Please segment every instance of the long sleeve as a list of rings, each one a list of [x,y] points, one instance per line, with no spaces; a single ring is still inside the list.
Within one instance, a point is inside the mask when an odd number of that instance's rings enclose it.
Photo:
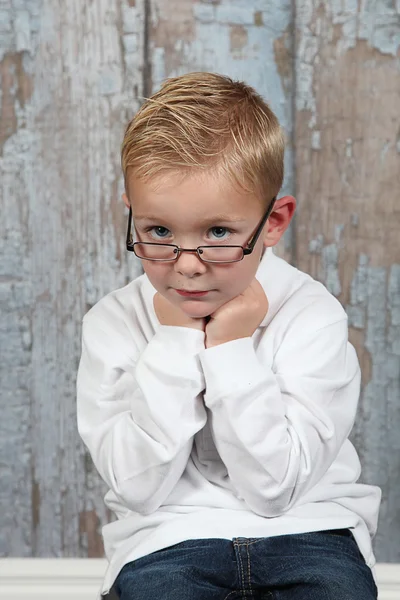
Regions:
[[[288,510],[323,477],[337,456],[353,425],[359,396],[360,376],[359,363],[354,349],[348,342],[347,319],[342,320],[317,329],[304,326],[294,335],[289,335],[282,343],[273,360],[262,360],[255,351],[252,338],[240,339],[205,350],[199,354],[206,382],[205,403],[211,412],[212,430],[218,452],[226,466],[232,483],[238,494],[254,512],[267,517],[277,516]]]
[[[102,320],[91,317],[83,322],[82,351],[77,380],[77,402],[78,430],[101,476],[124,506],[136,512],[148,514],[158,509],[182,475],[192,448],[194,434],[202,428],[206,421],[206,414],[200,394],[204,388],[204,379],[196,356],[204,346],[204,332],[186,328],[161,326],[142,353],[138,352],[130,339],[108,326]]]

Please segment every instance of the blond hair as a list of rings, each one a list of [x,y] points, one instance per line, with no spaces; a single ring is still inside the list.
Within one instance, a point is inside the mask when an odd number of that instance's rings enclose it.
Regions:
[[[159,91],[147,99],[127,126],[121,150],[122,168],[126,183],[129,168],[134,168],[136,176],[147,180],[169,171],[192,174],[196,170],[207,169],[223,174],[236,181],[244,190],[272,198],[278,193],[282,185],[284,170],[284,135],[277,118],[268,105],[254,89],[246,84],[218,74],[200,72],[187,74],[166,80]]]

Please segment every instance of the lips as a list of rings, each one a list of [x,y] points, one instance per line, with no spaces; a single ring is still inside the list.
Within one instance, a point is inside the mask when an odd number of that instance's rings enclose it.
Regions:
[[[176,292],[181,295],[184,296],[198,297],[206,295],[209,292],[207,291],[192,291],[177,289]]]

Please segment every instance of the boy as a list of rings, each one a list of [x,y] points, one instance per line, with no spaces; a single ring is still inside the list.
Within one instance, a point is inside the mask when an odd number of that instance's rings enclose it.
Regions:
[[[319,283],[271,253],[289,224],[296,206],[292,196],[277,198],[283,179],[284,137],[274,114],[252,87],[211,73],[194,73],[168,80],[141,108],[127,128],[121,154],[126,187],[125,202],[130,212],[126,247],[141,259],[145,273],[126,286],[104,297],[84,318],[82,355],[78,375],[78,428],[109,491],[104,500],[118,519],[102,528],[109,565],[102,592],[114,589],[122,600],[217,600],[241,598],[292,600],[373,600],[378,594],[371,569],[375,564],[370,541],[376,531],[380,489],[359,483],[360,462],[348,438],[355,419],[361,374],[354,349],[348,342],[346,314],[337,300]]]

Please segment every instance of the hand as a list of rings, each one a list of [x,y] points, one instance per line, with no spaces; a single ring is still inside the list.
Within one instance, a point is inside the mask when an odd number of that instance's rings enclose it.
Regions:
[[[206,325],[205,331],[206,335],[205,346],[208,348],[228,342],[240,338],[251,337],[264,318],[268,311],[269,303],[263,288],[256,278],[253,280],[249,287],[241,294],[230,301],[223,305],[212,314],[210,320]]]
[[[161,325],[177,326],[182,327],[186,327],[195,329],[205,331],[205,318],[193,318],[189,316],[159,293],[157,292],[154,297],[153,302],[154,308],[158,319]]]

